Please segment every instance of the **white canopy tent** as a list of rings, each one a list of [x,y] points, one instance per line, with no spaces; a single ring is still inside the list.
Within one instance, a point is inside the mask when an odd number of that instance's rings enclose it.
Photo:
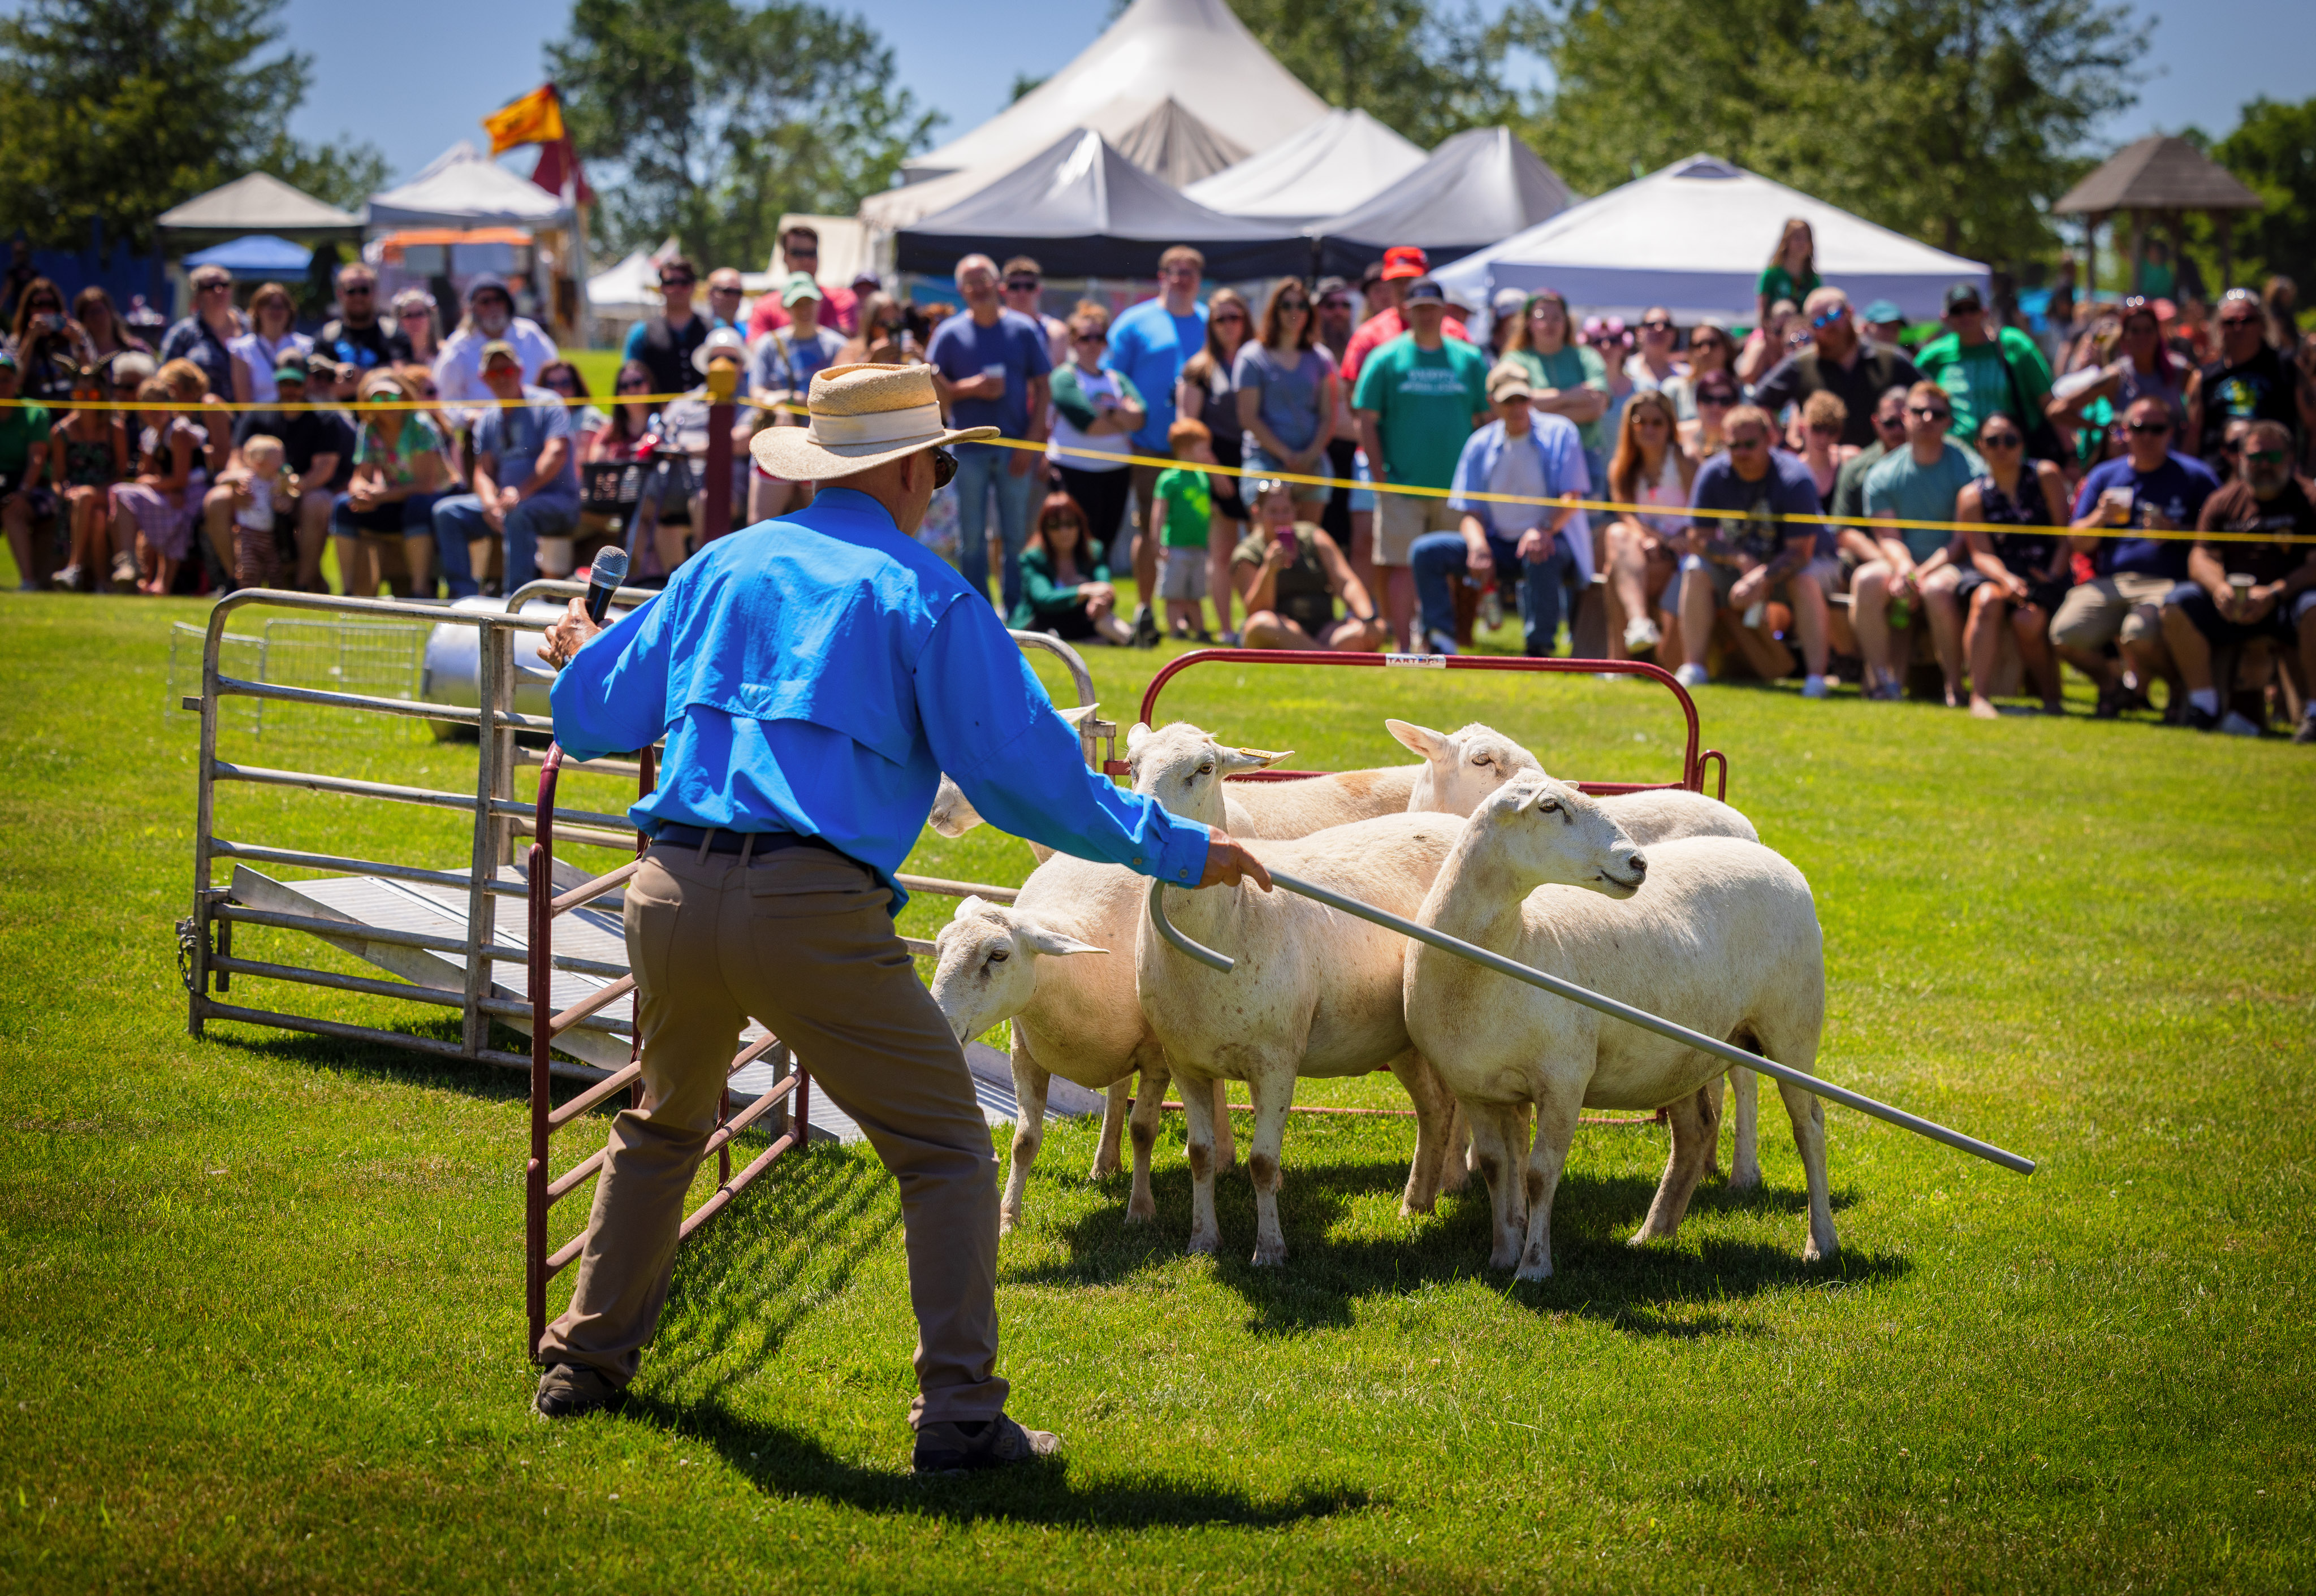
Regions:
[[[406,227],[482,227],[496,226],[536,229],[566,227],[572,220],[573,210],[560,199],[488,159],[471,144],[461,139],[405,183],[372,196],[365,208],[364,223],[371,228]]]
[[[628,322],[642,320],[660,313],[662,302],[657,285],[658,267],[655,253],[637,250],[610,268],[588,279],[587,298],[592,315],[608,320]]]
[[[990,120],[902,166],[909,183],[955,173],[987,170],[993,179],[1019,166],[1075,129],[1091,129],[1130,156],[1142,154],[1135,131],[1155,114],[1164,125],[1146,129],[1143,138],[1161,145],[1180,141],[1180,114],[1202,126],[1197,142],[1210,142],[1215,165],[1203,171],[1170,171],[1136,160],[1178,185],[1277,144],[1327,114],[1327,104],[1277,62],[1221,0],[1136,0],[1116,22],[1066,67]],[[886,229],[916,218],[870,217],[864,209],[863,219]]]
[[[1825,282],[1846,290],[1855,305],[1890,299],[1910,317],[1935,317],[1947,285],[1967,280],[1987,290],[1986,265],[1945,253],[1715,157],[1700,154],[1572,208],[1527,230],[1442,268],[1436,274],[1453,295],[1470,304],[1485,304],[1497,289],[1553,287],[1577,310],[1631,317],[1660,304],[1685,322],[1706,317],[1749,323],[1756,315],[1756,283],[1789,217],[1804,218],[1814,234],[1816,271]]]
[[[290,235],[355,230],[361,225],[358,218],[311,196],[265,173],[252,173],[187,201],[158,216],[157,225],[165,230]]]
[[[1425,151],[1362,110],[1332,110],[1301,131],[1227,169],[1185,186],[1184,195],[1214,210],[1296,227],[1351,211],[1425,163]]]

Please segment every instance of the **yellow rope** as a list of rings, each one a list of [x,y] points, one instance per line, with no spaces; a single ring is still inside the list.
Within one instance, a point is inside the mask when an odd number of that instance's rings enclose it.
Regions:
[[[61,415],[72,410],[200,413],[347,411],[356,419],[366,414],[521,405],[531,401],[488,397],[477,399],[414,401],[263,403],[214,400],[143,405],[133,401],[98,401],[75,405],[23,398],[0,398],[0,408],[41,406]],[[1541,505],[1617,514],[1670,514],[1666,506],[1572,497],[1547,498],[1396,484],[1373,484],[1270,469],[1216,464],[1197,468],[1207,474],[1278,480],[1297,485],[1367,489],[1377,493],[1520,505]],[[2057,526],[2053,531],[2070,536],[2131,538],[2152,540],[2262,543],[2285,546],[2316,543],[2316,538],[2244,532],[2113,528],[2091,531]],[[1840,518],[1824,514],[1785,513],[1770,519],[1783,524],[1856,528],[1869,531],[1917,530],[1951,533],[1998,530],[1992,523],[1886,518]],[[1164,469],[1184,464],[1172,457],[1116,454],[1047,442],[1002,438],[984,441],[984,446],[1048,452]],[[700,389],[686,394],[619,395],[601,403],[659,405],[703,397]],[[1691,519],[1752,520],[1751,511],[1681,507],[1679,513]],[[806,415],[803,405],[734,398],[732,406]]]

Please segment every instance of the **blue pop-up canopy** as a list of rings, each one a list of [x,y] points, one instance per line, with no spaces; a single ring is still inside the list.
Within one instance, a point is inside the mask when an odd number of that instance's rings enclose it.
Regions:
[[[237,279],[265,279],[304,276],[311,264],[311,249],[271,234],[251,234],[184,256],[187,267],[220,266]]]

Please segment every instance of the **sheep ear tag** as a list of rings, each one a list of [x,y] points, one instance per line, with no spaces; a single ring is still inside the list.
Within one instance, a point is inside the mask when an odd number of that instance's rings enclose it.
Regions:
[[[1219,747],[1221,768],[1231,771],[1260,769],[1274,766],[1291,756],[1293,750],[1273,752],[1244,747]]]

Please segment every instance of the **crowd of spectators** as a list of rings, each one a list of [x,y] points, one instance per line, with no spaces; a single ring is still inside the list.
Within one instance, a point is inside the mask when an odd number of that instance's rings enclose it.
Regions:
[[[602,406],[498,278],[473,279],[447,333],[423,290],[379,306],[377,275],[359,262],[338,272],[331,317],[307,334],[287,288],[266,283],[239,308],[223,272],[195,272],[192,310],[149,347],[97,288],[67,302],[46,279],[22,286],[0,361],[0,519],[26,582],[167,593],[191,580],[320,586],[327,546],[349,591],[463,596],[571,571],[608,538],[625,539],[643,582],[665,578],[705,538],[710,367],[736,370],[733,523],[774,516],[813,493],[750,463],[749,432],[791,424],[815,372],[851,361],[926,361],[953,425],[997,427],[999,442],[964,446],[925,531],[1018,627],[1145,647],[1163,635],[1284,647],[1451,653],[1515,609],[1524,651],[1545,655],[1586,629],[1585,653],[1654,659],[1692,687],[1723,675],[1800,676],[1803,697],[1926,695],[1988,717],[2004,695],[2062,708],[2062,663],[2090,679],[2101,717],[2161,705],[2168,721],[2244,735],[2267,724],[2270,689],[2316,742],[2316,548],[2307,477],[2316,461],[2316,336],[2301,337],[2291,282],[2228,290],[2207,309],[2191,272],[2157,258],[2133,297],[2100,303],[2062,273],[2041,330],[1973,281],[1954,284],[1930,325],[1820,281],[1809,227],[1796,219],[1774,242],[1750,326],[1575,314],[1549,287],[1459,306],[1413,246],[1391,247],[1361,278],[1211,285],[1195,247],[1168,247],[1154,263],[1158,292],[1121,310],[1098,298],[1054,300],[1034,258],[959,260],[954,305],[905,303],[873,278],[823,284],[812,229],[788,232],[774,287],[748,304],[739,272],[661,261],[662,313],[635,325]],[[1112,570],[1131,575],[1139,603],[1123,616]],[[102,399],[194,410],[88,408]]]

